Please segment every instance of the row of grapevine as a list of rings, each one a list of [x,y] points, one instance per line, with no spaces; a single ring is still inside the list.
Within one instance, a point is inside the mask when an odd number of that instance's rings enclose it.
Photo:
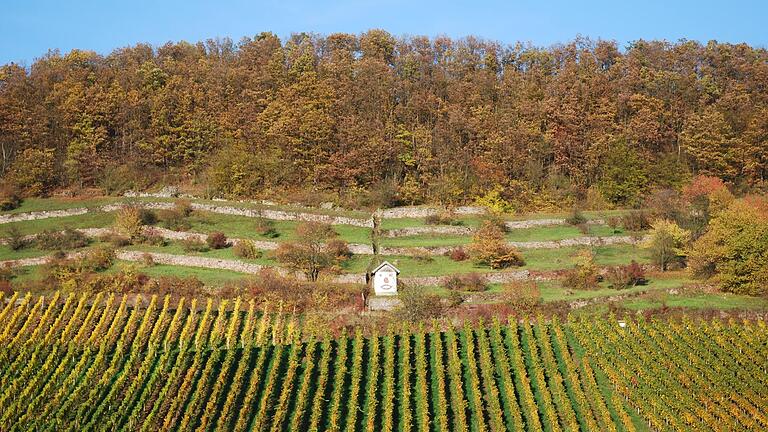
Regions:
[[[514,431],[603,430],[607,431],[664,430],[768,430],[768,379],[764,362],[768,359],[768,326],[761,322],[629,320],[623,327],[611,318],[516,321],[443,328],[436,322],[431,330],[404,324],[367,339],[360,330],[333,340],[328,335],[302,334],[299,318],[258,307],[256,302],[199,300],[96,294],[63,295],[56,293],[49,297],[14,295],[0,310],[0,385],[0,430],[220,430],[281,432],[286,430],[381,431]]]

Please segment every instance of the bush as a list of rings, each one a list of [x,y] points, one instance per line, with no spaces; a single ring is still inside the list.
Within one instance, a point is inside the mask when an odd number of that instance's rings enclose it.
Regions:
[[[133,206],[124,206],[118,210],[115,216],[114,228],[117,233],[128,237],[132,240],[137,239],[142,233],[143,228],[142,217],[141,218],[142,211],[139,207]]]
[[[17,227],[13,226],[7,230],[7,243],[10,249],[14,251],[20,250],[25,248],[29,246],[30,240],[25,236],[21,232]]]
[[[255,225],[255,230],[257,234],[263,237],[268,238],[274,238],[279,237],[279,233],[274,226],[274,221],[261,217],[256,218]]]
[[[411,258],[415,261],[422,264],[430,263],[434,261],[434,258],[428,250],[421,248],[417,248],[412,252]]]
[[[17,273],[17,269],[15,269],[10,263],[6,263],[0,267],[0,281],[6,282],[9,281],[15,277]]]
[[[495,214],[487,215],[483,220],[482,224],[489,223],[495,226],[503,233],[507,233],[511,230],[507,224],[505,219],[499,215]]]
[[[494,269],[499,269],[523,265],[524,261],[517,249],[506,243],[503,231],[496,225],[489,221],[485,221],[479,230],[477,230],[473,237],[473,241],[469,248],[471,256],[476,264],[488,266]]]
[[[621,231],[622,221],[620,217],[615,216],[611,216],[605,219],[606,223],[611,229],[614,234],[618,233]]]
[[[536,309],[542,302],[540,289],[537,283],[532,281],[518,281],[508,283],[502,286],[503,298],[521,315],[532,315]]]
[[[584,250],[577,253],[575,259],[575,265],[573,269],[566,272],[562,285],[566,288],[578,290],[585,290],[596,289],[601,279],[598,268],[594,261],[594,257],[591,251]]]
[[[645,285],[647,281],[643,267],[633,260],[629,265],[612,267],[607,270],[606,279],[609,283],[611,288],[618,289],[624,289],[640,285]]]
[[[444,313],[444,307],[439,296],[435,294],[428,294],[423,288],[417,287],[409,287],[402,290],[398,296],[402,302],[402,306],[398,311],[398,315],[403,319],[413,322],[421,321],[438,318]]]
[[[153,255],[149,253],[145,253],[141,255],[141,260],[144,266],[149,267],[151,267],[155,265],[155,261]]]
[[[158,216],[153,210],[141,208],[139,217],[143,225],[152,225],[156,224],[158,220]]]
[[[326,243],[326,250],[330,253],[338,259],[336,260],[342,261],[352,257],[353,254],[350,250],[347,242],[343,240],[337,239],[332,239]]]
[[[207,235],[206,241],[207,245],[212,249],[219,249],[226,248],[229,244],[226,235],[222,232],[217,231],[211,233]]]
[[[174,204],[174,210],[180,214],[183,218],[189,217],[193,213],[193,209],[191,201],[184,199],[176,200]]]
[[[628,231],[641,231],[646,230],[650,228],[650,216],[647,211],[643,210],[633,210],[623,215],[621,219],[621,223],[623,228]]]
[[[87,246],[90,242],[87,236],[79,231],[69,228],[65,228],[65,230],[60,232],[58,231],[45,230],[36,236],[35,241],[38,248],[45,250],[68,250],[80,248]]]
[[[575,226],[586,224],[587,219],[582,213],[580,209],[576,207],[574,207],[571,213],[565,220],[568,224]]]
[[[111,267],[117,257],[114,249],[106,247],[97,247],[87,252],[81,259],[82,267],[91,271],[102,271]]]
[[[255,246],[253,242],[249,240],[240,240],[234,244],[233,253],[238,257],[248,259],[253,259],[260,258],[262,254]]]
[[[464,248],[460,246],[452,249],[445,254],[453,261],[457,261],[458,262],[467,260],[471,256],[463,249]]]
[[[447,211],[436,214],[426,216],[424,220],[425,224],[430,225],[447,225],[458,226],[463,225],[463,222],[455,218],[454,214]]]
[[[141,235],[138,240],[140,243],[155,246],[165,246],[168,242],[166,240],[156,228],[151,227],[144,229]]]
[[[187,252],[206,252],[210,249],[207,243],[197,237],[190,237],[180,241],[183,249]]]
[[[487,290],[488,286],[487,280],[482,275],[475,273],[468,273],[470,274],[457,275],[453,275],[447,278],[443,285],[447,289],[453,291],[463,291],[478,292]]]
[[[161,224],[164,228],[175,231],[186,231],[191,228],[191,224],[187,221],[185,216],[181,211],[173,209],[174,210],[163,210],[158,213],[158,216],[161,222]]]
[[[131,239],[126,236],[121,235],[112,233],[111,234],[107,234],[100,237],[101,242],[110,243],[114,247],[118,248],[127,246],[131,244]]]
[[[10,185],[5,185],[0,186],[0,210],[7,211],[15,209],[19,207],[22,201],[17,189]]]

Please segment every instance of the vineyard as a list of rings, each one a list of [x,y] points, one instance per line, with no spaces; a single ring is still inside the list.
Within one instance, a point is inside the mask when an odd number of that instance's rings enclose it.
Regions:
[[[302,330],[298,317],[270,312],[252,302],[133,297],[110,295],[67,295],[56,293],[50,297],[18,296],[7,299],[0,311],[0,430],[174,430],[297,431],[301,430],[368,431],[491,431],[514,430],[554,431],[717,430],[767,430],[768,424],[768,328],[763,321],[749,322],[631,320],[620,326],[615,319],[600,318],[563,321],[538,319],[446,327],[396,326],[368,336],[358,331],[335,338]]]

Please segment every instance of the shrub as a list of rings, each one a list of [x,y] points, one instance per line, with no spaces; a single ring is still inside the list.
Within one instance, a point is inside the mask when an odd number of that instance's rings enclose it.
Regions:
[[[189,237],[180,241],[180,242],[184,251],[189,252],[208,252],[209,248],[208,244],[199,238],[197,237]]]
[[[174,210],[180,214],[183,218],[189,217],[193,213],[193,209],[191,201],[185,199],[175,200],[174,206]]]
[[[524,264],[523,259],[517,249],[506,243],[503,231],[496,225],[487,220],[476,232],[473,237],[473,241],[469,248],[471,256],[476,264],[489,266],[495,269],[500,269],[512,266],[519,266]]]
[[[114,249],[106,247],[97,247],[89,251],[80,259],[82,267],[91,271],[102,271],[111,267],[116,258],[116,254]]]
[[[606,223],[611,229],[614,234],[618,233],[621,231],[622,221],[620,217],[614,216],[612,216],[605,219]]]
[[[513,247],[509,246],[504,253],[498,255],[494,257],[490,261],[490,267],[493,269],[503,269],[516,266],[523,266],[525,263],[523,258],[519,251]]]
[[[342,261],[352,257],[352,252],[350,251],[348,243],[346,241],[338,239],[332,239],[326,243],[326,247],[327,251],[337,258],[337,260]]]
[[[4,281],[6,282],[12,280],[16,275],[16,270],[10,263],[6,263],[0,267],[0,281]]]
[[[453,261],[458,261],[456,262],[463,261],[469,259],[469,254],[463,249],[464,248],[460,246],[452,249],[445,254]]]
[[[234,244],[233,253],[237,256],[241,258],[250,259],[260,258],[262,254],[255,246],[253,242],[249,240],[240,240]]]
[[[487,208],[491,212],[495,214],[510,213],[514,212],[514,208],[513,204],[503,198],[504,187],[500,185],[496,185],[494,188],[485,193],[485,195],[476,197],[475,204],[479,206]]]
[[[685,256],[684,248],[690,239],[690,232],[680,228],[675,222],[661,219],[654,222],[651,227],[651,231],[648,238],[642,246],[650,251],[652,262],[656,265],[664,272],[672,262],[682,262]]]
[[[533,314],[535,310],[542,302],[540,289],[537,283],[533,281],[515,281],[503,285],[502,288],[503,297],[519,314],[524,316]]]
[[[424,220],[426,225],[447,225],[458,226],[463,225],[463,222],[455,218],[454,214],[450,212],[446,211],[441,213],[426,216]]]
[[[124,206],[118,210],[115,216],[114,228],[117,233],[128,237],[132,240],[136,239],[142,234],[143,227],[140,208],[135,206]]]
[[[499,215],[495,214],[487,215],[483,220],[482,224],[489,223],[495,226],[503,233],[507,233],[511,230],[507,224],[505,219]]]
[[[211,233],[207,235],[206,241],[207,245],[212,249],[220,249],[225,248],[229,245],[228,240],[226,236],[223,232],[217,231]]]
[[[7,211],[15,209],[19,207],[22,201],[20,195],[15,187],[5,184],[0,187],[0,210]]]
[[[647,211],[643,210],[634,210],[627,213],[622,216],[622,225],[625,230],[630,231],[642,231],[650,228],[650,217]]]
[[[274,221],[261,217],[257,217],[255,223],[255,230],[257,234],[263,237],[268,238],[275,238],[280,235],[274,226]]]
[[[144,229],[138,241],[144,244],[155,246],[164,246],[168,243],[166,240],[156,228],[150,227],[145,229]]]
[[[149,253],[145,253],[141,255],[141,260],[144,266],[149,267],[151,267],[155,265],[155,261],[153,255]]]
[[[429,251],[425,249],[421,248],[417,248],[412,252],[411,258],[415,261],[423,264],[430,263],[434,261],[434,259]]]
[[[153,210],[141,208],[139,217],[143,225],[152,225],[156,224],[158,220],[158,216]]]
[[[594,257],[591,251],[587,250],[582,250],[576,254],[574,268],[566,273],[562,283],[564,287],[577,290],[583,290],[596,289],[601,279],[598,269],[594,261]]]
[[[102,235],[100,238],[101,241],[105,243],[110,243],[114,247],[118,248],[127,246],[131,244],[131,239],[125,236],[119,234],[111,233],[110,234]]]
[[[7,243],[10,249],[14,251],[20,250],[29,246],[30,240],[25,236],[21,232],[16,226],[13,226],[7,230]]]
[[[587,219],[578,207],[574,207],[571,213],[565,220],[568,224],[576,226],[586,224]]]
[[[438,318],[444,313],[444,307],[439,296],[435,294],[426,293],[422,287],[408,287],[400,291],[398,296],[402,302],[402,306],[397,312],[402,319],[415,322]]]
[[[57,231],[45,230],[36,236],[35,241],[38,247],[45,250],[68,250],[80,248],[87,246],[90,241],[87,236],[79,231],[70,228],[66,228],[62,231]]]
[[[487,290],[488,286],[487,280],[482,275],[475,273],[467,273],[469,274],[457,275],[453,275],[447,278],[443,285],[446,289],[454,291],[465,291],[478,292]]]
[[[633,260],[629,265],[612,267],[607,270],[606,275],[606,279],[609,283],[611,288],[618,289],[623,289],[646,284],[647,281],[643,267]]]
[[[183,213],[177,210],[173,209],[174,210],[163,210],[159,212],[158,216],[160,220],[163,227],[170,230],[179,231],[186,231],[190,229],[191,225],[186,219]]]

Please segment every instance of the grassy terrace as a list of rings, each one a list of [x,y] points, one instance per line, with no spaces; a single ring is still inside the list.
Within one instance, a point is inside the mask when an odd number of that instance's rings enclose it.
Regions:
[[[632,234],[619,229],[615,231],[606,225],[589,225],[587,233],[583,233],[576,227],[568,225],[556,225],[548,226],[518,229],[513,229],[505,235],[508,241],[522,242],[535,241],[555,241],[588,236],[608,236]],[[418,247],[463,245],[471,243],[473,237],[469,236],[434,234],[421,234],[421,235],[387,238],[380,239],[380,246],[397,247]]]
[[[35,234],[47,230],[62,230],[66,227],[75,228],[92,228],[107,227],[112,225],[114,221],[114,214],[105,212],[93,212],[80,215],[15,222],[3,224],[0,224],[0,237],[6,237],[9,229],[16,227],[23,235]]]
[[[254,219],[246,216],[229,215],[197,211],[188,220],[191,225],[190,232],[209,233],[215,231],[223,231],[228,237],[237,238],[246,238],[256,240],[283,241],[296,239],[295,229],[302,222],[296,221],[273,221],[273,226],[280,235],[274,238],[266,238],[256,233]],[[334,225],[334,229],[342,239],[350,243],[371,243],[371,229],[347,225]]]
[[[10,214],[78,208],[94,208],[109,204],[137,202],[175,202],[181,198],[164,198],[142,197],[131,198],[125,197],[65,198],[26,198],[19,207],[13,210],[0,213],[1,214]],[[202,199],[192,199],[191,202],[211,205],[253,209],[265,209],[295,212],[302,212],[333,216],[342,216],[354,218],[369,218],[371,213],[363,211],[324,209],[291,205],[267,205],[251,202],[227,201],[218,201]]]

